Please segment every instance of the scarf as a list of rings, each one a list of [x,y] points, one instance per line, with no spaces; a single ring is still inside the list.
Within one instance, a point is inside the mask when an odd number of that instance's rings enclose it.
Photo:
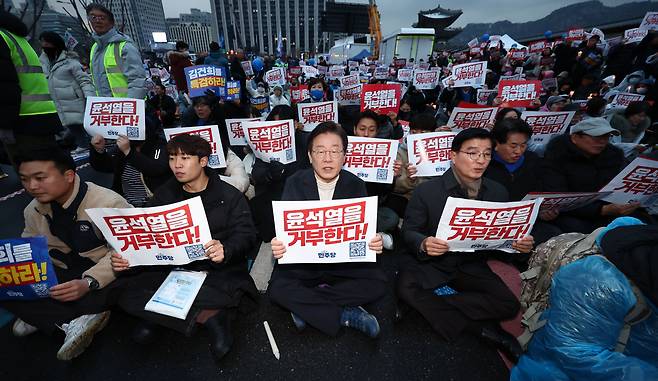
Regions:
[[[454,164],[451,164],[452,173],[462,189],[469,199],[476,199],[479,193],[482,183],[482,179],[480,178],[474,181],[468,181],[461,179],[454,167]]]
[[[522,155],[519,160],[513,163],[509,163],[505,161],[494,151],[493,154],[493,158],[498,162],[504,165],[507,170],[510,174],[515,172],[516,171],[524,164],[525,156],[526,155]]]

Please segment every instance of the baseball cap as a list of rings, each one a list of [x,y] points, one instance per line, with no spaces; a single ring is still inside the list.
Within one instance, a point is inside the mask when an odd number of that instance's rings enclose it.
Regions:
[[[615,135],[620,135],[620,132],[612,127],[606,119],[602,117],[595,117],[586,119],[578,123],[572,127],[570,133],[572,134],[581,133],[596,137],[611,133]]]

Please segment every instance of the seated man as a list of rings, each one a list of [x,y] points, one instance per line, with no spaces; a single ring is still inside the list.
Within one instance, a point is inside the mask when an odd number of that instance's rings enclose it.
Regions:
[[[109,284],[115,279],[110,262],[111,251],[85,211],[90,208],[127,208],[131,206],[120,196],[111,190],[81,180],[75,171],[76,167],[74,161],[70,155],[56,147],[44,147],[17,154],[16,159],[17,169],[24,188],[34,198],[24,210],[25,226],[22,237],[45,236],[59,283],[50,289],[50,297],[31,301],[1,301],[0,305],[18,317],[13,327],[13,333],[17,336],[24,336],[39,330],[51,335],[60,333],[59,326],[65,335],[64,343],[56,355],[59,360],[69,360],[80,355],[91,342],[94,334],[105,326],[109,318],[108,303]]]
[[[486,201],[503,202],[508,200],[508,193],[500,184],[482,177],[492,157],[493,140],[489,132],[483,129],[472,128],[461,131],[453,140],[450,155],[453,167],[441,176],[420,185],[416,189],[409,203],[402,230],[410,252],[418,259],[402,271],[399,277],[397,287],[399,297],[423,315],[437,333],[449,341],[454,341],[464,330],[495,345],[506,352],[512,360],[517,360],[522,351],[515,338],[500,328],[499,321],[514,317],[520,307],[517,299],[498,276],[486,264],[486,252],[465,253],[451,252],[448,242],[434,237],[448,197],[454,197]],[[533,238],[528,236],[513,243],[512,247],[524,254],[533,248]],[[452,291],[446,295],[434,292],[445,285]]]
[[[175,177],[158,189],[149,205],[154,206],[166,205],[201,196],[213,240],[204,245],[209,260],[196,261],[180,267],[192,271],[206,271],[207,276],[185,320],[147,311],[143,308],[172,270],[173,266],[144,266],[128,270],[129,262],[116,252],[112,257],[112,267],[117,272],[122,272],[118,280],[122,283],[118,303],[126,312],[145,320],[135,331],[134,339],[142,344],[155,338],[157,324],[176,330],[189,336],[197,324],[205,325],[212,337],[211,350],[217,359],[221,359],[230,349],[233,339],[230,327],[244,296],[249,296],[255,301],[258,294],[252,279],[247,273],[246,254],[256,245],[256,233],[247,202],[242,193],[224,181],[207,167],[211,148],[209,143],[201,137],[183,134],[172,138],[167,145],[170,167]]]
[[[547,146],[542,171],[542,184],[544,192],[597,192],[614,178],[626,165],[623,152],[609,142],[611,135],[619,135],[619,131],[612,128],[606,119],[598,117],[584,120],[572,127],[570,133],[559,136],[551,140]],[[552,216],[542,215],[543,219],[558,227],[564,232],[577,232],[588,234],[600,226],[605,226],[614,218],[633,214],[639,207],[639,203],[621,204],[611,204],[602,201],[598,201],[576,209],[563,213],[554,212]]]
[[[373,338],[379,335],[379,325],[377,319],[360,306],[374,302],[384,295],[386,287],[386,276],[376,263],[345,263],[343,264],[296,264],[276,265],[268,289],[272,301],[291,311],[293,320],[298,330],[303,330],[307,323],[326,334],[336,336],[341,326],[354,328]],[[348,142],[346,132],[334,122],[323,122],[310,133],[308,143],[308,155],[313,169],[300,170],[287,180],[281,200],[288,201],[348,199],[367,196],[364,182],[354,175],[342,169]],[[275,237],[271,242],[274,258],[279,259],[286,254],[286,245]],[[382,239],[378,234],[369,244],[370,249],[382,253]]]

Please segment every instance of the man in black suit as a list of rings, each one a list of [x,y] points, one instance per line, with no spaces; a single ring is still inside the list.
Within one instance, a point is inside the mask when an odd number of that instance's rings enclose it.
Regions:
[[[291,312],[294,323],[299,330],[304,329],[307,323],[325,333],[335,337],[341,326],[354,328],[373,338],[379,335],[379,325],[377,319],[360,306],[373,302],[384,296],[386,276],[376,263],[342,263],[340,264],[296,264],[276,265],[268,289],[271,299]],[[347,149],[347,137],[345,131],[334,122],[323,122],[308,137],[308,154],[313,168],[298,171],[287,180],[282,197],[283,201],[348,199],[367,196],[365,183],[354,175],[342,169]],[[284,243],[275,238],[272,241],[273,258],[280,259],[285,255],[286,248]],[[370,249],[378,253],[382,252],[382,237],[377,235],[369,244]]]
[[[497,275],[491,271],[486,262],[486,252],[464,253],[451,252],[447,241],[434,237],[448,197],[500,202],[508,201],[508,194],[502,185],[482,177],[492,157],[493,140],[488,130],[472,128],[462,131],[453,140],[450,155],[453,167],[442,176],[422,184],[416,188],[408,205],[403,227],[403,236],[409,250],[418,259],[400,273],[397,287],[399,298],[421,313],[441,336],[450,342],[455,339],[464,331],[472,332],[506,351],[514,361],[521,355],[521,349],[515,338],[501,329],[497,322],[515,316],[519,308],[517,299]],[[511,247],[525,254],[533,248],[533,238],[529,236],[513,243]]]

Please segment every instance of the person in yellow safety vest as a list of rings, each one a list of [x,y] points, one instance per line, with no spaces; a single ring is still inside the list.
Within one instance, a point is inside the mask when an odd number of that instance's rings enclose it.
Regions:
[[[55,135],[62,127],[55,105],[50,96],[47,79],[44,74],[37,54],[27,40],[28,30],[21,20],[11,13],[0,10],[0,89],[0,110],[2,117],[0,124],[0,139],[3,143],[10,160],[17,154],[19,148],[28,150],[40,145],[55,144]]]
[[[114,26],[114,16],[110,10],[99,4],[93,3],[86,7],[87,16],[94,31],[92,37],[95,42],[92,46],[90,54],[90,69],[97,96],[107,97],[123,97],[144,99],[146,95],[146,78],[140,54],[130,37],[118,31]]]

